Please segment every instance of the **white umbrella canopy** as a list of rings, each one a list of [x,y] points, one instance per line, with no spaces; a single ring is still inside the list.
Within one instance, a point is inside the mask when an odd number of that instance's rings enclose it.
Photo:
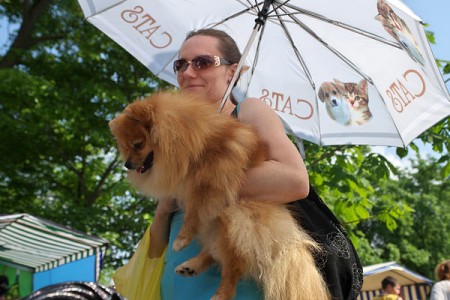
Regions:
[[[401,2],[396,0],[369,0],[347,1],[323,0],[252,1],[234,0],[78,0],[88,21],[97,27],[134,56],[157,76],[176,86],[177,82],[172,66],[174,60],[178,58],[178,51],[189,31],[204,28],[214,28],[224,30],[233,37],[244,54],[242,63],[250,68],[242,75],[234,91],[239,98],[256,97],[269,104],[299,137],[321,145],[355,144],[366,145],[383,145],[404,147],[423,132],[450,114],[450,98],[426,38],[421,20]],[[266,14],[258,16],[263,7],[267,8]],[[255,27],[255,19],[262,20]]]

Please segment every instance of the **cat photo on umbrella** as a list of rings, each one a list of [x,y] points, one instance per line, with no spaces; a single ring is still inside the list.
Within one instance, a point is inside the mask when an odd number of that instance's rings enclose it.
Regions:
[[[406,50],[413,59],[418,62],[422,65],[424,65],[424,59],[421,53],[417,42],[410,30],[405,21],[396,14],[389,4],[388,4],[383,0],[378,0],[377,4],[377,8],[379,13],[375,18],[376,20],[380,21],[387,33],[398,41],[402,47]]]
[[[363,79],[359,83],[349,82],[343,82],[335,78],[332,82],[323,82],[319,89],[318,96],[321,101],[325,104],[328,115],[335,121],[340,124],[347,126],[354,125],[364,125],[373,117],[368,105],[369,101],[367,80]]]

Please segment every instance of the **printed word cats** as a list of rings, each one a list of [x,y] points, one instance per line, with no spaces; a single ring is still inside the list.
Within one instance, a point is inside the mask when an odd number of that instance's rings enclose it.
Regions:
[[[392,83],[386,91],[387,96],[391,99],[394,108],[397,112],[402,113],[407,106],[414,100],[419,97],[423,96],[426,90],[426,85],[425,81],[423,77],[417,70],[409,69],[403,74],[403,78],[398,79]]]
[[[142,6],[137,6],[130,10],[123,10],[121,13],[121,18],[127,23],[134,25],[132,27],[146,38],[153,47],[160,49],[164,48],[168,46],[172,43],[172,36],[166,31],[162,31],[161,26],[162,25],[158,25],[156,20],[149,14],[145,12]]]
[[[281,93],[275,92],[270,93],[270,91],[266,89],[263,89],[260,99],[270,106],[274,110],[286,114],[292,115],[300,119],[305,120],[309,119],[312,117],[314,110],[312,105],[308,101],[301,99],[294,99]]]

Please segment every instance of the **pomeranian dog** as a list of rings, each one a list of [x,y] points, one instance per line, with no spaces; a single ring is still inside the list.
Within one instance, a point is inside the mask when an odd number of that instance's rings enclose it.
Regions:
[[[341,124],[346,126],[350,125],[351,121],[351,113],[343,94],[339,90],[335,82],[323,82],[319,89],[318,96],[320,100],[324,103],[328,114],[332,119]]]
[[[213,262],[221,266],[221,283],[212,299],[233,299],[239,277],[251,277],[261,285],[266,299],[318,300],[331,299],[323,278],[315,264],[313,254],[321,250],[318,244],[304,231],[298,225],[286,206],[279,204],[239,199],[238,194],[247,170],[260,163],[266,159],[266,146],[258,137],[252,127],[239,122],[230,116],[220,113],[204,99],[174,93],[164,92],[133,103],[108,124],[117,142],[119,150],[127,168],[129,182],[145,195],[158,198],[174,198],[185,213],[185,219],[173,246],[174,251],[182,249],[196,237],[203,244],[200,254],[177,267],[175,271],[180,275],[187,276],[197,275],[208,268]]]

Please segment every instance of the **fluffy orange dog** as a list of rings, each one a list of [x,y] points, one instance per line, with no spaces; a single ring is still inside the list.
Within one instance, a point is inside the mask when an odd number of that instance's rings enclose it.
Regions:
[[[197,236],[203,246],[202,253],[175,268],[178,274],[186,276],[199,274],[215,262],[220,263],[222,280],[213,299],[230,299],[234,297],[237,282],[241,276],[250,276],[262,285],[266,299],[319,300],[329,299],[329,294],[325,283],[315,264],[312,253],[321,249],[308,234],[300,229],[285,206],[279,204],[238,199],[238,192],[247,170],[266,159],[265,146],[250,126],[241,123],[229,116],[217,112],[215,108],[204,100],[173,93],[158,93],[144,100],[132,103],[119,115],[108,124],[117,141],[119,149],[129,171],[128,177],[133,186],[146,195],[158,198],[176,198],[185,213],[184,223],[172,247],[177,251],[188,245]]]

